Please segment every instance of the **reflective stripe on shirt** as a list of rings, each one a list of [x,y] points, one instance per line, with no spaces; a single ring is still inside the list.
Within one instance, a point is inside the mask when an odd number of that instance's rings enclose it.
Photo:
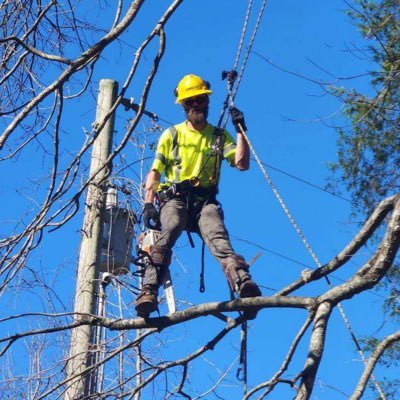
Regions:
[[[185,121],[172,127],[163,132],[158,143],[157,148],[156,156],[152,166],[152,170],[157,170],[160,174],[165,173],[165,183],[176,183],[188,179],[196,177],[200,179],[200,186],[205,187],[215,184],[215,182],[210,182],[210,178],[213,174],[215,166],[215,158],[211,146],[215,139],[214,131],[215,127],[209,124],[206,128],[200,131],[189,129]],[[236,152],[236,145],[231,135],[225,129],[222,133],[224,137],[223,157],[233,166]]]

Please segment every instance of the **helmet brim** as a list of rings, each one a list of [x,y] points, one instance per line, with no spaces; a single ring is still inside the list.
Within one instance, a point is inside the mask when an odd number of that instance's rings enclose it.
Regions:
[[[205,94],[207,95],[211,95],[213,93],[211,90],[207,89],[200,89],[202,90],[194,91],[193,91],[189,94],[185,96],[186,95],[183,95],[180,97],[176,99],[175,103],[177,104],[181,104],[182,102],[183,101],[189,98],[194,97]]]

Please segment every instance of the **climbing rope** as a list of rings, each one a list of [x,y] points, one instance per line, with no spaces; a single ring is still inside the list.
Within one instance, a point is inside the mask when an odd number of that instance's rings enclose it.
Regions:
[[[225,116],[228,106],[233,107],[234,98],[235,98],[246,67],[257,32],[268,0],[263,0],[257,18],[247,49],[239,74],[236,72],[239,62],[246,34],[249,19],[252,7],[253,0],[249,0],[247,9],[243,25],[241,36],[239,41],[238,48],[233,67],[231,71],[223,71],[222,75],[222,79],[228,78],[227,81],[227,95],[222,108],[218,122],[217,128],[224,130],[228,120],[228,114]],[[234,91],[233,88],[236,81],[236,85]]]
[[[256,35],[258,31],[259,27],[267,2],[267,0],[263,0],[263,2],[261,5],[256,22],[255,26],[253,30],[252,34],[243,63],[238,77],[236,81],[236,86],[233,94],[232,101],[233,101],[236,96],[240,84],[244,73],[245,68],[246,68],[250,53],[251,53],[252,47],[254,43]]]
[[[236,376],[240,381],[243,381],[243,388],[244,396],[247,392],[248,383],[247,366],[247,348],[248,330],[247,321],[248,320],[244,319],[241,324],[241,340],[240,353],[239,362],[240,366],[237,371]]]
[[[255,38],[260,24],[267,0],[264,0],[261,6],[250,40],[239,75],[236,71],[238,66],[242,50],[250,16],[253,2],[253,0],[249,0],[247,9],[243,25],[241,36],[239,41],[238,48],[233,67],[231,71],[223,71],[222,75],[222,79],[227,78],[227,95],[222,108],[216,130],[217,134],[220,136],[222,131],[225,129],[228,119],[229,113],[225,114],[229,106],[231,109],[234,105],[234,99],[237,93]],[[240,341],[241,345],[240,350],[240,366],[237,371],[237,378],[243,381],[243,386],[244,394],[247,394],[247,344],[248,330],[247,321],[244,319],[241,329],[241,337]],[[217,146],[220,145],[219,139],[217,136]],[[235,89],[233,90],[235,82],[236,81]],[[216,164],[218,161],[216,158]]]
[[[238,66],[242,49],[247,29],[249,19],[253,2],[253,0],[249,0],[247,9],[244,21],[240,39],[239,41],[238,48],[236,56],[233,67],[233,70],[236,70]]]
[[[259,28],[266,5],[268,0],[263,0],[257,18],[249,43],[247,47],[247,51],[244,57],[240,71],[235,81],[235,86],[233,92],[232,89],[234,83],[230,84],[228,80],[227,88],[230,107],[233,107],[235,97],[236,97],[247,64],[255,39],[257,33]],[[241,51],[242,43],[247,27],[248,14],[249,14],[251,7],[252,0],[249,0],[249,4],[245,20],[245,25],[242,31],[242,36],[240,40],[238,52],[236,58],[234,65],[233,70],[236,71],[238,64],[238,60],[240,56]],[[228,115],[226,115],[222,126],[225,128],[228,120]]]

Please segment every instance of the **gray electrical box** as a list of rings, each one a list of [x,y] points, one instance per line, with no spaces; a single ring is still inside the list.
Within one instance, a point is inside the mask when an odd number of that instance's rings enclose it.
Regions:
[[[133,230],[135,218],[133,213],[126,209],[114,205],[106,208],[101,260],[100,265],[100,272],[108,272],[114,275],[120,275],[128,273],[130,269],[133,234]]]

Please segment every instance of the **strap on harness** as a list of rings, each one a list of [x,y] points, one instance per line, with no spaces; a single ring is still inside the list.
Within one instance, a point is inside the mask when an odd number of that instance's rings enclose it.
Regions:
[[[202,243],[201,262],[200,283],[200,286],[199,291],[202,293],[206,292],[205,291],[205,244],[204,239]]]
[[[222,80],[227,79],[227,86],[228,92],[221,111],[217,126],[214,131],[215,140],[212,146],[213,151],[213,155],[216,155],[215,160],[213,172],[210,180],[217,182],[217,179],[219,176],[222,159],[224,142],[224,138],[222,134],[224,127],[223,121],[226,111],[229,106],[229,101],[233,107],[232,88],[234,83],[238,75],[237,71],[233,70],[229,71],[222,71]]]
[[[216,127],[213,134],[214,136],[214,141],[211,147],[212,150],[203,166],[207,163],[208,159],[213,155],[215,156],[214,165],[213,169],[212,174],[209,179],[211,183],[217,184],[220,172],[223,155],[224,139],[226,138],[222,134],[222,128]]]
[[[195,177],[177,183],[173,183],[168,189],[163,190],[158,193],[158,197],[161,202],[167,201],[172,199],[180,195],[187,195],[189,194],[200,197],[207,197],[215,195],[219,192],[216,186],[212,186],[208,188],[202,187],[199,186],[200,180]]]
[[[187,231],[188,238],[191,248],[194,248],[195,246],[192,236],[190,232],[191,231]]]
[[[247,340],[248,332],[247,319],[243,319],[241,326],[241,333],[240,354],[239,363],[240,365],[237,371],[236,375],[237,379],[243,382],[244,388],[244,394],[248,393],[247,392]]]

